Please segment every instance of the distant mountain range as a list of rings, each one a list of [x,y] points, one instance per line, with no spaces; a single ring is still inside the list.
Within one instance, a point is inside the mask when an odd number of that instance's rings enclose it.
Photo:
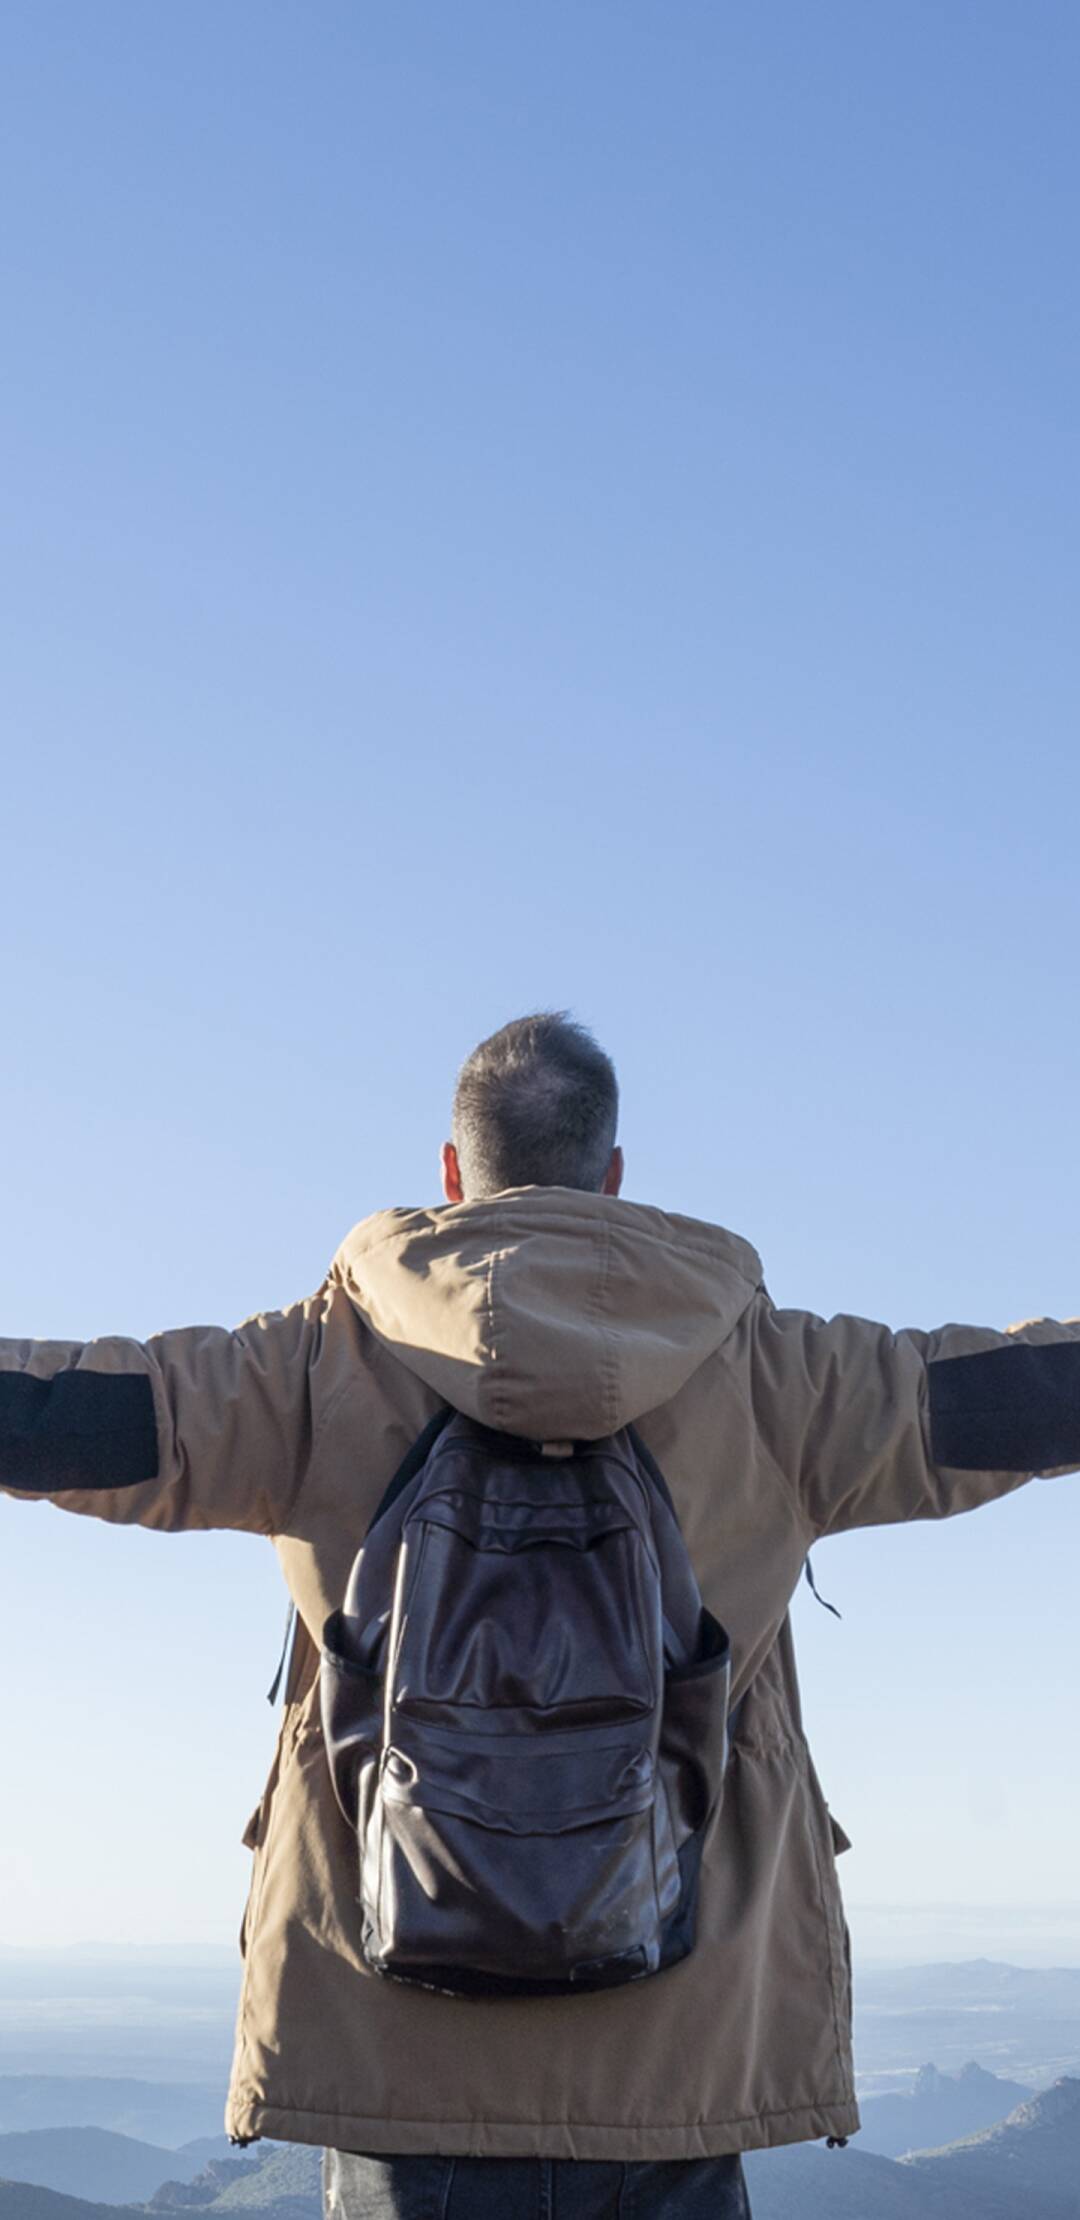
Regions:
[[[926,2187],[939,2197],[944,2186],[956,2202],[957,2220],[1016,2220],[1076,2220],[1080,2212],[1080,2079],[1063,2079],[1010,2114],[1006,2121],[939,2152],[916,2155],[901,2162],[921,2192]]]
[[[1005,2121],[945,2148],[896,2160],[851,2148],[830,2153],[807,2145],[749,2156],[747,2164],[755,2220],[1080,2220],[1080,2079],[1065,2079],[1016,2108]],[[148,2202],[89,2202],[36,2186],[0,2181],[0,2220],[134,2220],[137,2212],[158,2220],[184,2212],[215,2220],[320,2220],[320,2153],[312,2148],[268,2145],[241,2157],[212,2161],[193,2181],[163,2183]]]
[[[86,2126],[173,2150],[199,2139],[215,2145],[222,2138],[225,2090],[222,2081],[176,2084],[126,2078],[22,2074],[0,2077],[0,2135]],[[203,2158],[214,2155],[208,2147]]]
[[[755,2220],[1080,2220],[1080,2079],[1064,2079],[1011,2113],[1005,2122],[942,2150],[895,2161],[850,2149],[830,2152],[807,2146],[752,2155],[746,2163]]]
[[[899,2163],[851,2148],[829,2152],[817,2146],[797,2146],[749,2155],[745,2163],[753,2220],[931,2220],[931,2208],[919,2199],[919,2192]],[[1024,2215],[1023,2220],[1042,2220],[1042,2215]],[[932,2220],[946,2220],[934,2207]],[[9,2219],[0,2201],[0,2220]],[[1022,2220],[1018,2211],[1012,2220]]]
[[[265,2146],[238,2159],[223,2136],[193,2140],[176,2149],[95,2126],[64,2126],[0,2133],[0,2180],[20,2181],[103,2204],[131,2205],[148,2202],[159,2208],[192,2207],[191,2185],[200,2177],[200,2200],[217,2210],[240,2209],[273,2190],[275,2197],[310,2193],[314,2154]],[[958,2076],[943,2076],[933,2064],[922,2067],[908,2093],[871,2099],[863,2105],[863,2129],[853,2150],[892,2158],[953,2144],[997,2124],[1030,2099],[1031,2091],[968,2063]],[[80,2085],[75,2083],[69,2103],[79,2102]],[[82,2091],[84,2103],[94,2093],[91,2085]],[[232,2203],[221,2204],[226,2188]]]
[[[0,1951],[0,2132],[67,2124],[99,2125],[151,2142],[173,2145],[198,2134],[220,2133],[236,2013],[237,1970],[227,1960],[174,1962],[168,1951],[141,1951],[110,1959],[90,1950],[47,1953]],[[1080,2071],[1080,1967],[1042,1971],[977,1960],[889,1970],[855,1968],[855,2045],[861,2091],[866,2100],[909,2089],[917,2062],[933,2058],[943,2073],[955,2073],[969,2060],[1030,2089]],[[30,2075],[42,2089],[49,2078],[153,2082],[156,2086],[209,2084],[201,2112],[174,2126],[139,2109],[36,2115],[6,2106],[12,2078]]]
[[[23,2184],[0,2181],[0,2220],[133,2220],[137,2209],[130,2206],[104,2205],[77,2200],[53,2191]]]
[[[982,1960],[857,1974],[856,2053],[859,2061],[863,2134],[842,2152],[806,2146],[750,2156],[748,2163],[755,2220],[1080,2220],[1080,1968],[1034,1971]],[[0,2074],[0,2220],[166,2220],[169,2214],[235,2215],[237,2220],[319,2220],[319,2151],[268,2143],[230,2154],[222,2133],[225,2071],[217,2067],[225,1984],[219,1966],[186,1969],[173,1963],[98,1963],[90,1953],[71,1981],[72,1955],[56,1953],[35,1975],[30,1953],[0,1952],[0,2061],[31,2064],[44,2054],[51,2072]],[[116,2064],[110,2077],[94,2069],[129,2053],[140,2061],[128,2075]],[[56,2069],[69,2054],[78,2061],[68,2076]]]
[[[920,2068],[908,2092],[860,2100],[862,2126],[856,2148],[892,2158],[953,2143],[1002,2121],[1017,2105],[1027,2102],[1033,2094],[1029,2087],[987,2072],[974,2062],[967,2063],[957,2075],[943,2075],[933,2063]],[[0,2144],[0,2173],[4,2169]]]
[[[211,2161],[193,2182],[166,2182],[146,2202],[90,2202],[34,2185],[0,2180],[0,2220],[137,2220],[141,2214],[147,2220],[178,2220],[178,2216],[236,2216],[236,2220],[321,2220],[321,2152],[311,2147],[265,2145],[256,2156]]]
[[[94,2127],[64,2127],[0,2134],[0,2180],[22,2181],[75,2196],[122,2204],[148,2201],[168,2176],[186,2184],[195,2178],[210,2160],[228,2155],[229,2145],[225,2135],[211,2141],[200,2139],[189,2147],[175,2150]]]
[[[1080,2072],[1080,1968],[1041,1970],[1018,1968],[989,1959],[864,1973],[855,1968],[855,2052],[867,2096],[910,2079],[912,2060],[933,2058],[944,2072],[955,2072],[975,2055],[984,2067],[1030,2087]]]

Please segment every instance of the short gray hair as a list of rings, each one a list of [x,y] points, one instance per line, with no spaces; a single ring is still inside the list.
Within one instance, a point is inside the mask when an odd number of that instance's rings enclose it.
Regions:
[[[466,1196],[471,1199],[526,1185],[557,1186],[599,1192],[615,1145],[619,1093],[613,1064],[590,1033],[564,1012],[541,1012],[511,1022],[475,1047],[460,1071],[454,1101],[452,1130]]]

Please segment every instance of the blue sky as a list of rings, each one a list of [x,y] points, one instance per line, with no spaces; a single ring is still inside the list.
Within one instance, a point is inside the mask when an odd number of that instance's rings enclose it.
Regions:
[[[571,1006],[619,1062],[630,1194],[728,1223],[759,1245],[778,1301],[920,1324],[1080,1311],[1076,1005],[1077,13],[1065,4],[644,5],[635,0],[390,5],[16,0],[0,25],[4,481],[0,534],[5,1225],[0,1331],[70,1337],[240,1316],[311,1290],[350,1222],[385,1203],[433,1199],[455,1067],[478,1036],[529,1006]],[[238,1835],[268,1763],[280,1596],[271,1552],[234,1537],[163,1542],[0,1502],[0,1622],[13,1683],[1,1939],[232,1939],[246,1882]],[[1073,1734],[1078,1489],[1062,1480],[945,1529],[866,1534],[821,1549],[817,1577],[844,1621],[798,1606],[808,1719],[826,1791],[857,1845],[844,1867],[859,1937],[859,1905],[1024,1904],[1041,1916],[1075,1898],[1080,1794],[1061,1753]],[[41,1725],[62,1713],[73,1743],[57,1781]]]

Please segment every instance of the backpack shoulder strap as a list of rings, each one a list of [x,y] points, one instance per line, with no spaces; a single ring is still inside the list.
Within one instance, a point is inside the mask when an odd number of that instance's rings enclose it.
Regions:
[[[454,1414],[449,1406],[444,1406],[435,1413],[409,1448],[390,1481],[381,1498],[369,1524],[368,1533],[372,1530],[422,1468],[436,1442]]]
[[[627,1424],[626,1434],[637,1457],[672,1517],[677,1517],[674,1502],[665,1478],[658,1464],[634,1425]]]

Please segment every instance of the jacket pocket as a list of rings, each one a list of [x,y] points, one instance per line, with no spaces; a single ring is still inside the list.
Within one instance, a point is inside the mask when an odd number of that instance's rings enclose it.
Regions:
[[[283,1773],[300,1740],[306,1706],[298,1705],[283,1716],[278,1742],[262,1797],[249,1818],[242,1837],[243,1845],[254,1852],[250,1885],[240,1928],[239,1945],[241,1958],[246,1959],[248,1941],[261,1889],[278,1791]]]
[[[851,1948],[836,1860],[842,1848],[848,1847],[848,1838],[828,1809],[809,1751],[805,1750],[807,1792],[809,1803],[808,1819],[814,1843],[820,1906],[828,1940],[830,1981],[838,2028],[842,2030],[845,2044],[843,2064],[847,2072],[852,2022]]]

